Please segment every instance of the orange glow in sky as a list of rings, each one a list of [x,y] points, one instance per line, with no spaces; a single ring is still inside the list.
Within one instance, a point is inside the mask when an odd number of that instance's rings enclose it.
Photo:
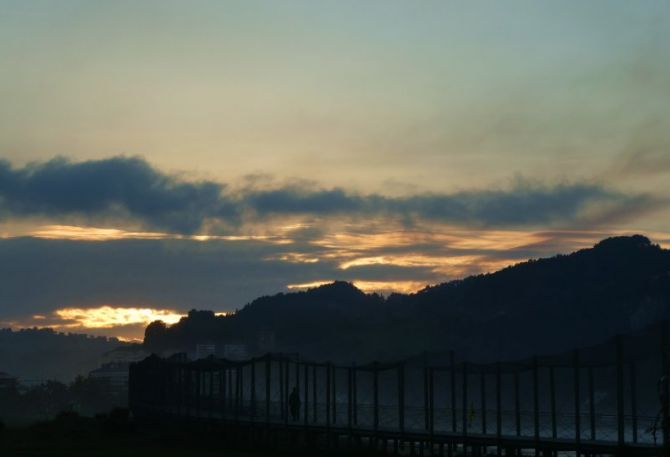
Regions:
[[[102,306],[97,308],[65,308],[54,311],[54,314],[64,321],[69,323],[64,326],[81,327],[92,329],[101,328],[110,328],[118,326],[137,324],[148,324],[156,320],[160,320],[168,324],[173,324],[178,322],[184,315],[172,310],[166,310],[147,308],[129,308],[106,306]]]
[[[670,103],[666,103],[670,66],[666,41],[670,2],[609,1],[606,8],[586,2],[530,2],[523,8],[511,8],[504,2],[468,2],[317,2],[310,0],[283,2],[90,2],[75,0],[28,2],[0,0],[0,55],[4,64],[0,76],[0,285],[0,323],[136,338],[156,319],[173,325],[191,308],[233,311],[261,296],[311,288],[337,280],[348,281],[365,292],[415,292],[425,287],[496,271],[525,261],[574,252],[613,236],[640,234],[670,249]]]
[[[422,289],[427,285],[425,282],[417,281],[372,281],[354,280],[353,283],[357,288],[367,293],[384,292],[412,293]],[[291,290],[305,290],[321,286],[334,282],[331,280],[323,280],[321,281],[317,281],[299,284],[290,284],[286,287]]]
[[[30,228],[19,226],[8,228],[8,237],[25,236],[46,239],[63,239],[77,241],[107,241],[125,239],[166,240],[188,240],[209,243],[250,243],[262,249],[257,261],[304,265],[311,270],[310,279],[298,276],[283,283],[291,291],[306,290],[338,280],[347,280],[366,293],[414,293],[429,285],[480,273],[492,272],[524,260],[526,248],[538,256],[549,256],[590,246],[606,236],[633,234],[636,230],[571,230],[535,231],[479,229],[465,230],[447,226],[438,227],[426,226],[408,230],[389,225],[379,232],[373,227],[366,233],[366,225],[336,224],[314,238],[303,241],[292,231],[311,228],[306,224],[249,227],[231,235],[186,235],[147,231],[70,225],[41,225]],[[148,303],[144,306],[125,306],[121,304],[95,305],[91,307],[69,306],[0,323],[12,327],[51,327],[57,330],[112,335],[132,340],[140,338],[144,327],[153,321],[160,320],[168,324],[177,323],[185,314],[180,310],[162,308],[159,303]],[[376,267],[399,267],[391,278],[382,274],[378,278],[361,275],[361,270]],[[664,232],[641,232],[647,233],[662,246],[670,248],[670,236]]]
[[[85,241],[106,241],[120,239],[163,239],[169,237],[167,233],[151,232],[129,231],[118,229],[108,228],[88,227],[65,225],[48,225],[37,228],[29,233],[32,237],[47,239],[65,239]]]

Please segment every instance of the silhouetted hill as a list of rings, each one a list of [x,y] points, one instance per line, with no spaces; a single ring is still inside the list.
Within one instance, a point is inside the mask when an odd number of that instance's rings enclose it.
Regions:
[[[231,317],[217,317],[207,312],[193,312],[179,323],[170,327],[155,325],[147,331],[145,343],[152,350],[186,349],[198,342],[245,342],[252,348],[257,347],[257,336],[268,331],[275,332],[276,350],[300,352],[309,356],[339,360],[391,359],[424,351],[456,350],[464,357],[482,360],[517,358],[536,353],[550,353],[599,342],[617,333],[627,332],[670,316],[670,251],[662,249],[642,236],[608,238],[594,246],[571,254],[524,262],[493,273],[474,276],[437,285],[409,295],[394,294],[386,299],[376,294],[365,294],[349,283],[337,282],[306,291],[258,298]]]
[[[490,354],[497,352],[502,357],[527,354],[531,351],[553,352],[598,342],[617,333],[627,332],[668,316],[670,308],[670,252],[651,243],[646,237],[637,236],[606,239],[590,249],[585,249],[572,254],[525,262],[490,274],[474,276],[428,288],[416,294],[401,298],[395,305],[412,311],[425,328],[434,324],[443,330],[432,329],[431,334],[442,334],[451,341],[449,345],[467,351],[469,347],[476,348],[476,356],[484,349]]]
[[[57,380],[63,382],[69,382],[80,374],[86,375],[91,370],[98,367],[104,354],[124,344],[115,338],[97,337],[81,334],[68,334],[60,333],[48,329],[25,329],[14,331],[10,329],[0,329],[0,370],[25,380]]]
[[[257,346],[259,336],[270,332],[275,336],[277,350],[337,356],[346,348],[353,350],[365,343],[359,339],[375,325],[384,325],[387,304],[382,296],[364,293],[349,283],[339,281],[305,291],[258,298],[232,316],[216,316],[210,311],[192,311],[178,323],[169,327],[156,323],[150,324],[145,333],[145,345],[151,350],[158,352],[165,350],[192,350],[195,345],[202,342],[233,343],[243,342],[253,347]],[[327,350],[334,342],[338,345],[339,349]],[[313,351],[305,350],[308,345]]]

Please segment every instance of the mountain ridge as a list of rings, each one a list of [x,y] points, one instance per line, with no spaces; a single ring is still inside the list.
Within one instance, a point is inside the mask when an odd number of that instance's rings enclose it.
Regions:
[[[393,294],[388,297],[364,293],[351,284],[339,281],[304,291],[258,297],[232,316],[218,317],[204,311],[193,311],[179,323],[170,327],[152,324],[146,329],[145,346],[157,352],[168,350],[188,350],[203,340],[218,342],[243,342],[258,351],[256,336],[263,332],[273,332],[276,338],[275,349],[302,353],[314,357],[346,361],[353,357],[357,360],[393,359],[427,350],[455,349],[473,360],[511,359],[529,355],[533,352],[549,353],[596,343],[617,333],[623,333],[670,316],[670,253],[641,235],[606,238],[590,248],[542,259],[533,259],[490,273],[477,275],[428,287],[412,294]]]

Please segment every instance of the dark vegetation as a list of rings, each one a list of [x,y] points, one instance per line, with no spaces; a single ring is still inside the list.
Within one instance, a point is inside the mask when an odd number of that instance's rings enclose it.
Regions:
[[[72,383],[66,384],[56,381],[48,381],[42,384],[26,388],[19,389],[19,385],[8,385],[0,389],[0,419],[8,424],[25,424],[40,420],[48,420],[59,414],[69,413],[79,415],[93,416],[127,404],[127,392],[111,392],[106,382],[102,380],[91,378],[86,378],[79,376]]]
[[[0,422],[0,455],[10,457],[266,457],[270,456],[293,457],[297,455],[312,456],[336,456],[349,455],[353,457],[374,454],[369,452],[346,453],[342,451],[335,453],[322,450],[297,450],[289,446],[269,449],[261,448],[255,443],[240,442],[221,429],[213,430],[200,424],[173,423],[149,426],[136,424],[126,409],[116,409],[107,414],[100,414],[93,418],[84,417],[72,412],[63,413],[51,420],[20,427],[3,427]]]
[[[63,382],[71,382],[78,373],[86,373],[98,367],[102,356],[106,353],[125,344],[115,338],[97,337],[82,334],[60,333],[48,328],[42,329],[23,329],[15,331],[8,329],[0,329],[0,370],[22,379],[35,380],[53,379]]]
[[[256,299],[232,316],[219,317],[208,311],[193,311],[179,323],[169,327],[160,322],[153,323],[146,330],[144,345],[153,352],[189,350],[198,342],[242,342],[258,352],[258,336],[271,330],[275,338],[275,351],[298,352],[309,357],[343,362],[396,359],[426,351],[456,350],[462,357],[479,361],[508,360],[536,354],[555,353],[600,342],[616,334],[629,332],[670,316],[670,253],[642,236],[608,238],[592,248],[570,254],[520,263],[497,272],[444,283],[410,295],[394,294],[387,298],[374,294],[365,294],[349,283],[337,282],[303,292],[273,295]]]
[[[190,434],[188,440],[184,431],[183,435],[149,430],[139,430],[130,418],[127,409],[116,409],[107,414],[100,414],[93,418],[84,417],[72,412],[66,412],[58,415],[55,419],[20,427],[0,427],[0,455],[11,457],[176,457],[244,456],[248,454],[235,451],[223,452],[206,439],[199,441],[197,433]]]

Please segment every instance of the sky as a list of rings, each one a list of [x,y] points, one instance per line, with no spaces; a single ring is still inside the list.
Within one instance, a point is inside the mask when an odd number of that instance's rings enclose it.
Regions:
[[[0,0],[0,327],[52,326],[56,329],[141,339],[144,325],[157,318],[173,323],[192,307],[230,314],[258,296],[303,288],[338,279],[350,281],[369,292],[413,292],[429,285],[497,269],[522,261],[588,247],[607,236],[641,233],[670,248],[670,207],[667,192],[670,169],[670,48],[667,44],[670,3],[663,1],[464,2],[338,1],[74,1]]]

